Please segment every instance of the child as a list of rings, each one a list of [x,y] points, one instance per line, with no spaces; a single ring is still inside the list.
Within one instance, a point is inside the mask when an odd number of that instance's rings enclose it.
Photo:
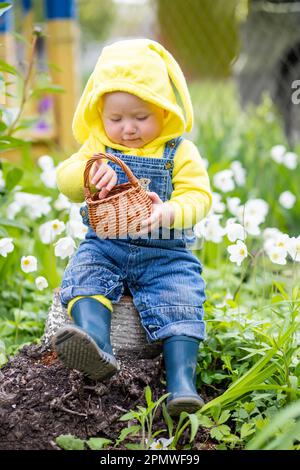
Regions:
[[[78,369],[94,379],[103,380],[116,372],[119,368],[110,343],[110,328],[112,305],[120,300],[125,286],[129,288],[149,341],[163,341],[163,351],[166,370],[168,398],[167,407],[171,415],[177,415],[182,411],[192,412],[203,406],[203,400],[197,393],[195,385],[197,357],[200,341],[204,339],[203,303],[205,299],[205,284],[201,276],[202,265],[186,247],[189,240],[187,229],[206,216],[210,208],[212,200],[208,176],[199,153],[192,142],[182,137],[183,132],[192,130],[193,110],[185,79],[179,66],[170,53],[157,42],[145,39],[118,41],[104,48],[80,100],[73,119],[73,130],[75,137],[82,146],[79,151],[60,164],[56,174],[59,190],[75,202],[83,201],[83,174],[87,160],[95,153],[108,152],[121,158],[138,178],[150,180],[149,193],[154,208],[149,219],[144,221],[139,237],[112,238],[100,239],[93,230],[89,229],[77,252],[71,259],[64,274],[61,289],[61,302],[68,310],[74,321],[74,325],[63,327],[54,338],[54,346],[60,359],[69,367]],[[100,190],[99,197],[104,198],[115,185],[128,181],[120,166],[108,161],[98,160],[91,170],[89,179],[95,190]],[[83,207],[81,212],[84,222],[88,224],[87,211]],[[179,94],[186,115],[176,100],[175,91]],[[163,236],[163,228],[169,228],[169,238]],[[156,238],[151,235],[154,229],[158,229]]]

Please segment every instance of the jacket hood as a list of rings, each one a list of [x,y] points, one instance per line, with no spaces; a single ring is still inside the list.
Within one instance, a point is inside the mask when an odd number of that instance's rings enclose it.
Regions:
[[[161,45],[154,41],[146,39],[134,39],[116,42],[108,46],[104,47],[95,67],[87,83],[77,106],[73,119],[72,128],[75,139],[82,145],[91,134],[105,145],[124,150],[129,148],[111,142],[104,130],[100,113],[102,102],[101,98],[106,92],[123,91],[136,95],[143,100],[154,104],[168,111],[161,135],[144,147],[156,147],[171,139],[191,130],[193,123],[193,110],[190,96],[185,78],[179,65],[170,53]],[[177,103],[176,92],[179,96],[182,104]]]

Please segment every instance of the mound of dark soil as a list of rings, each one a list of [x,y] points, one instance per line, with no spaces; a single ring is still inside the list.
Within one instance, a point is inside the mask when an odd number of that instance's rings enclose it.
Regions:
[[[16,450],[59,449],[54,439],[61,434],[70,434],[83,439],[91,437],[103,437],[115,441],[127,423],[118,421],[121,416],[138,405],[145,406],[144,390],[146,385],[150,385],[153,395],[153,400],[157,400],[164,392],[164,371],[161,355],[154,359],[146,359],[126,358],[120,359],[121,371],[111,378],[101,383],[87,379],[78,371],[66,369],[51,350],[45,350],[42,346],[31,345],[23,348],[18,355],[9,361],[0,371],[0,450]],[[207,435],[199,432],[193,444],[194,448],[212,448],[211,443],[207,442]],[[159,410],[155,422],[154,429],[165,429],[166,427]],[[136,438],[129,438],[125,442],[136,442]]]

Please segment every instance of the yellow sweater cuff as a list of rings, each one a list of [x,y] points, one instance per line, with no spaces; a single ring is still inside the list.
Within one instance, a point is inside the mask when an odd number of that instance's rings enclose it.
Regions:
[[[169,200],[168,202],[174,209],[174,222],[171,228],[179,229],[186,228],[192,228],[194,225],[205,217],[208,211],[210,206],[209,201],[205,202],[205,197],[203,194],[199,196],[203,199],[197,203],[197,201],[189,202],[183,197],[181,197],[181,201]]]

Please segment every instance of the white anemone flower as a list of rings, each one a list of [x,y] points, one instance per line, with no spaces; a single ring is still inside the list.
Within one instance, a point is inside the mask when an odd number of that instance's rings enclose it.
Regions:
[[[235,181],[238,186],[244,186],[246,182],[246,171],[244,167],[242,166],[241,162],[237,160],[238,161],[233,161],[230,166],[230,167],[233,172],[233,174]]]
[[[224,213],[226,208],[225,204],[222,201],[222,197],[219,193],[213,192],[212,193],[212,204],[211,211],[217,213]]]
[[[15,216],[21,211],[22,207],[18,202],[14,201],[7,206],[6,211],[7,218],[11,220],[14,220]]]
[[[234,242],[238,239],[243,240],[245,240],[246,236],[246,232],[243,226],[237,223],[227,223],[225,228],[228,239],[232,242]]]
[[[273,246],[268,250],[267,254],[269,258],[272,262],[276,264],[285,265],[287,261],[286,262],[287,251],[284,249],[280,247]]]
[[[54,162],[52,157],[48,155],[44,155],[40,157],[39,157],[37,161],[38,165],[44,172],[50,170],[54,168]]]
[[[41,173],[40,177],[45,186],[49,188],[57,188],[56,177],[56,170],[54,167],[53,169],[49,169]]]
[[[241,223],[243,224],[244,220],[250,218],[255,218],[256,224],[258,225],[264,222],[269,209],[268,203],[262,199],[250,199],[243,205],[238,208],[237,215]]]
[[[279,229],[274,227],[267,227],[267,228],[263,230],[263,236],[264,240],[277,238],[281,233]]]
[[[51,211],[50,200],[51,202],[51,197],[44,197],[38,196],[34,202],[29,206],[26,207],[26,212],[31,219],[34,220],[41,217],[41,216],[46,215]]]
[[[62,259],[72,256],[75,250],[76,246],[75,242],[72,237],[67,236],[69,237],[64,237],[59,239],[55,244],[55,256],[59,257]]]
[[[296,153],[292,152],[286,152],[283,157],[282,164],[285,166],[289,169],[293,169],[292,170],[296,168],[298,163],[298,157]]]
[[[80,212],[80,207],[81,207],[86,204],[76,203],[72,203],[71,206],[69,213],[69,219],[71,220],[75,220],[82,221],[82,218]]]
[[[54,203],[54,208],[59,211],[67,209],[70,209],[72,204],[69,200],[64,194],[60,193],[57,199]]]
[[[218,304],[216,304],[217,309],[218,308],[222,308],[229,305],[227,303],[226,300],[232,300],[233,298],[233,294],[228,290],[227,289],[223,302],[222,302]]]
[[[31,220],[35,220],[43,215],[47,215],[51,210],[50,202],[52,197],[44,197],[39,195],[22,192],[17,192],[14,196],[14,202],[18,203],[20,207],[25,209],[26,213]]]
[[[272,159],[277,163],[282,163],[284,154],[286,153],[286,149],[284,145],[276,145],[272,147],[270,153]]]
[[[244,227],[248,234],[253,236],[257,236],[260,235],[261,231],[259,227],[259,221],[257,221],[256,217],[254,217],[248,216],[250,217],[245,217],[244,222]]]
[[[38,290],[43,290],[48,287],[48,282],[46,278],[42,276],[40,276],[35,279],[35,284]]]
[[[240,205],[241,201],[240,198],[236,197],[231,197],[233,198],[228,197],[226,201],[227,202],[227,206],[229,211],[232,215],[237,215],[238,209]]]
[[[288,249],[290,245],[290,239],[288,235],[280,232],[277,236],[275,236],[272,238],[268,238],[264,243],[264,247],[265,251],[269,254],[271,252],[276,249],[284,250],[285,252],[285,256],[287,255]]]
[[[0,168],[0,190],[4,189],[5,187],[5,181],[3,177],[3,172]]]
[[[247,247],[241,240],[238,240],[236,244],[227,246],[227,250],[230,255],[230,261],[234,262],[235,263],[239,266],[240,266],[244,259],[248,256],[248,252]]]
[[[174,437],[169,438],[171,439],[159,438],[158,440],[154,440],[152,444],[150,445],[150,449],[155,450],[167,450],[169,446],[172,442],[174,438]]]
[[[234,175],[232,170],[228,169],[224,170],[217,173],[213,176],[213,183],[216,188],[224,193],[232,191],[235,187],[235,185],[233,177]]]
[[[195,236],[199,237],[203,236],[205,240],[214,242],[215,243],[221,243],[224,235],[225,235],[225,230],[220,224],[219,220],[221,216],[219,215],[213,214],[201,221],[195,225],[194,230]]]
[[[45,244],[49,244],[55,240],[56,236],[61,234],[65,229],[65,223],[56,219],[55,220],[49,221],[43,224],[39,227],[39,233],[41,241]]]
[[[289,191],[285,191],[279,195],[279,202],[283,208],[284,207],[286,209],[291,209],[294,205],[296,201],[296,198],[294,194]]]
[[[67,224],[67,233],[69,236],[83,240],[84,239],[88,229],[88,227],[78,220],[70,220]]]
[[[291,257],[294,261],[300,262],[300,236],[296,237],[291,237],[288,244],[288,252]]]
[[[6,238],[8,237],[0,239],[0,255],[4,257],[7,257],[7,254],[12,252],[14,250],[13,239],[11,238]]]
[[[33,272],[37,270],[37,261],[36,257],[30,255],[28,256],[23,256],[21,259],[21,269],[26,273]]]

